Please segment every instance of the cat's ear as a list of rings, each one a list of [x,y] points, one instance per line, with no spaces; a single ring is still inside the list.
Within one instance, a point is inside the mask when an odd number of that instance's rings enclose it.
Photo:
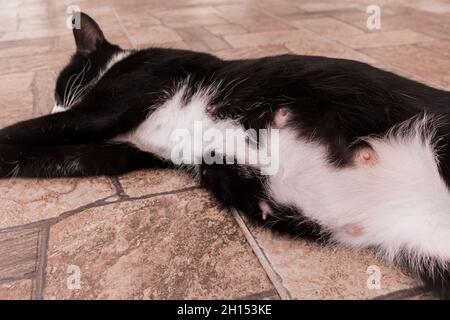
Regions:
[[[80,13],[75,13],[72,17],[72,19],[79,19],[79,23],[74,23],[77,27],[73,28],[73,32],[75,40],[77,51],[82,54],[88,54],[94,51],[106,41],[103,33],[99,26],[93,19],[83,12],[78,12]]]

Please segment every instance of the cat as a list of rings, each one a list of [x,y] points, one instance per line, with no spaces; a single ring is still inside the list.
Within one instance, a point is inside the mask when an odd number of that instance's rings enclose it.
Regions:
[[[245,60],[223,60],[209,54],[175,49],[152,48],[141,50],[125,50],[107,41],[98,24],[86,14],[79,13],[81,28],[73,30],[77,50],[56,80],[55,105],[51,114],[17,123],[0,130],[0,177],[35,177],[40,178],[118,175],[137,169],[177,167],[192,173],[225,207],[238,209],[263,223],[289,230],[305,237],[355,248],[372,248],[392,262],[408,267],[442,298],[450,298],[450,128],[449,122],[450,92],[436,89],[360,62],[316,56],[285,55]],[[276,170],[266,175],[262,162],[250,163],[246,157],[213,144],[210,148],[192,148],[192,155],[174,152],[173,133],[193,135],[196,124],[220,136],[231,130],[244,139],[249,154],[265,149],[278,157]],[[266,136],[258,136],[259,130],[265,130]],[[266,146],[269,141],[277,144]]]

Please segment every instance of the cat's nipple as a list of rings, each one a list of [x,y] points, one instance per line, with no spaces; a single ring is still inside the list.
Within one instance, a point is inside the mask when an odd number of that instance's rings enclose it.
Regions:
[[[272,210],[267,202],[263,201],[260,201],[258,205],[262,212],[262,216],[263,220],[267,220],[268,216],[270,216],[272,214]]]
[[[206,108],[207,113],[212,114],[213,114],[214,110],[215,112],[215,107],[211,105],[208,105]]]
[[[367,147],[365,147],[357,151],[356,155],[355,160],[356,163],[362,165],[372,165],[370,166],[376,165],[378,161],[376,152],[371,148]]]
[[[276,111],[273,123],[273,127],[279,129],[285,127],[289,119],[289,112],[287,108],[283,107],[281,107]]]
[[[351,224],[347,224],[343,227],[346,232],[351,235],[357,237],[355,236],[360,236],[362,235],[364,230],[362,226],[358,224],[354,223],[349,223]]]

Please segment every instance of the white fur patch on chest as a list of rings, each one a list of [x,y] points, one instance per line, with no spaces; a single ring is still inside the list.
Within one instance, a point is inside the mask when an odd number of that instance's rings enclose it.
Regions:
[[[154,111],[134,130],[115,139],[119,141],[123,141],[131,143],[141,150],[150,152],[160,157],[171,161],[177,164],[199,164],[208,148],[214,150],[214,145],[205,144],[205,132],[216,132],[219,136],[226,137],[226,131],[231,130],[244,138],[246,134],[240,125],[230,120],[214,120],[208,110],[210,95],[207,90],[196,93],[186,102],[183,97],[187,86],[183,86],[176,92]],[[184,153],[176,153],[177,148],[180,144],[180,138],[183,138],[186,143],[190,144],[190,152]]]

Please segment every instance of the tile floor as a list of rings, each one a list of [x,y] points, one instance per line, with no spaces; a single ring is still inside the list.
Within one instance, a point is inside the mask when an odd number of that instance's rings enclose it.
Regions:
[[[17,179],[0,181],[0,299],[134,299],[197,298],[308,299],[430,299],[429,295],[408,274],[381,261],[370,252],[353,252],[346,249],[323,247],[297,239],[286,238],[253,225],[236,213],[221,211],[210,195],[181,173],[169,170],[148,170],[117,177],[47,180]],[[125,47],[161,46],[206,51],[228,59],[292,53],[333,56],[363,61],[438,87],[450,89],[450,0],[367,0],[343,1],[319,0],[91,0],[87,1],[27,0],[0,0],[0,126],[47,113],[53,104],[52,93],[55,77],[74,49],[71,31],[65,27],[68,5],[77,5],[97,20],[110,41]],[[381,7],[381,30],[368,30],[366,7],[375,3]],[[380,275],[379,287],[366,286],[373,270]]]

